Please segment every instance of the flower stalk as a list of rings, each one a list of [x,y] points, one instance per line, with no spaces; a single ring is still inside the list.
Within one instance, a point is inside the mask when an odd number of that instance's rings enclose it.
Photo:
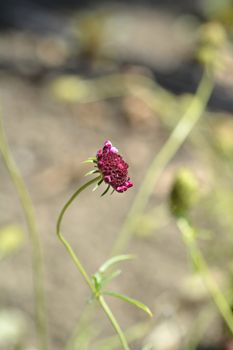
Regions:
[[[64,237],[61,232],[61,224],[65,213],[69,207],[81,192],[85,190],[85,189],[93,184],[98,182],[101,178],[101,176],[99,176],[89,181],[78,189],[70,198],[66,203],[62,209],[59,215],[57,222],[56,229],[56,233],[60,241],[62,242],[73,261],[76,266],[86,282],[93,293],[95,293],[95,290],[90,277],[89,276],[81,262],[73,250],[71,246]]]
[[[112,187],[114,191],[121,193],[127,191],[133,184],[128,176],[128,165],[118,153],[118,150],[114,147],[110,141],[105,141],[103,148],[97,152],[96,157],[88,158],[84,163],[93,163],[95,168],[94,170],[88,172],[86,175],[100,174],[99,175],[82,186],[71,196],[62,209],[58,217],[56,228],[56,234],[65,247],[72,259],[91,291],[92,295],[92,300],[96,300],[106,314],[118,336],[123,350],[130,350],[125,336],[120,326],[111,310],[105,300],[103,295],[108,295],[119,299],[133,305],[147,313],[150,316],[152,316],[150,309],[144,304],[137,300],[115,292],[107,291],[104,289],[105,285],[120,274],[121,270],[112,271],[116,264],[133,258],[133,255],[120,255],[112,257],[103,263],[95,274],[90,277],[79,259],[76,255],[71,246],[64,237],[61,232],[61,224],[65,213],[69,207],[78,196],[82,192],[88,187],[94,184],[96,184],[93,190],[96,190],[101,184],[103,182],[107,184],[107,189],[103,192],[102,196],[106,194],[110,187]]]
[[[104,311],[108,317],[111,323],[119,337],[123,348],[125,350],[130,350],[126,339],[124,334],[121,329],[112,312],[102,295],[100,295],[98,299],[99,303]]]
[[[118,335],[123,349],[125,350],[129,350],[129,346],[122,330],[102,295],[100,290],[97,290],[94,283],[93,283],[91,278],[88,274],[82,263],[73,250],[71,246],[61,233],[61,224],[65,213],[69,207],[78,196],[82,192],[88,187],[95,183],[99,183],[102,177],[103,176],[99,175],[82,186],[74,193],[66,203],[62,209],[59,215],[57,222],[56,229],[56,233],[60,241],[62,242],[71,258],[87,284],[91,291],[92,295],[98,302],[104,311],[111,323],[113,327]]]

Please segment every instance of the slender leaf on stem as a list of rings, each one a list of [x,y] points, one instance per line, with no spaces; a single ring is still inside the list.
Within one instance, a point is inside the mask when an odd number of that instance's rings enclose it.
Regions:
[[[106,285],[107,284],[112,281],[112,280],[120,275],[122,271],[118,269],[119,270],[114,271],[108,275],[103,277],[102,280],[102,286]]]
[[[98,189],[99,185],[100,184],[96,184],[92,190],[92,192],[96,191]]]
[[[92,192],[96,191],[99,186],[97,185],[96,184],[92,190]]]
[[[103,273],[108,269],[115,264],[120,262],[122,261],[131,260],[135,258],[135,256],[133,255],[129,255],[129,254],[127,255],[118,255],[111,258],[104,262],[101,266],[98,271],[101,273]]]
[[[101,197],[105,195],[109,190],[110,189],[110,185],[108,185],[106,189],[101,195]]]
[[[102,184],[103,180],[102,177],[98,183],[98,187],[99,186]]]
[[[92,192],[96,191],[103,181],[103,180],[100,175],[101,180],[100,178],[100,180],[95,186],[92,191],[94,191]]]
[[[83,161],[82,163],[97,163],[96,157],[89,157],[89,158]]]
[[[106,291],[102,294],[112,296],[120,299],[133,305],[134,305],[145,312],[146,313],[151,317],[153,317],[153,315],[151,311],[146,305],[141,302],[137,300],[121,294],[119,293],[114,292],[110,291]]]
[[[82,163],[86,164],[87,163],[94,163],[94,160],[92,159],[88,159],[82,162]]]
[[[93,174],[99,173],[99,170],[95,169],[92,170],[88,172],[84,175],[85,177]]]

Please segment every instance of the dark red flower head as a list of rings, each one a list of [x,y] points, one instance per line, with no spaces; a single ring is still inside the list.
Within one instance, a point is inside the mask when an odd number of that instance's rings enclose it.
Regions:
[[[99,170],[103,177],[103,180],[115,190],[118,192],[124,192],[129,188],[133,186],[133,184],[128,176],[128,165],[118,153],[118,150],[114,147],[110,141],[105,141],[103,148],[97,152],[96,159],[97,157],[97,165]]]

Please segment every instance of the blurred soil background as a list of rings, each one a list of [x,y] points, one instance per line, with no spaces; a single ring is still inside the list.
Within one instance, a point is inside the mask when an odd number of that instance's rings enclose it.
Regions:
[[[149,165],[186,108],[202,74],[202,69],[194,58],[200,26],[210,20],[219,21],[226,29],[230,40],[224,52],[224,68],[216,77],[216,85],[206,113],[188,140],[166,169],[155,188],[146,214],[139,220],[134,237],[125,251],[138,255],[136,260],[124,265],[124,273],[113,285],[115,289],[145,302],[155,313],[155,318],[149,324],[147,333],[133,343],[132,349],[140,350],[148,338],[156,350],[173,350],[188,349],[187,342],[198,333],[196,349],[226,349],[225,344],[228,339],[223,323],[200,280],[192,274],[192,268],[180,235],[171,217],[166,202],[175,172],[182,165],[192,169],[199,179],[204,198],[200,206],[194,210],[193,217],[197,227],[204,229],[201,244],[215,276],[221,286],[230,288],[232,268],[233,226],[232,214],[233,106],[233,53],[232,45],[233,3],[229,1],[162,1],[105,3],[90,1],[13,1],[0,2],[0,103],[6,132],[13,154],[27,184],[35,206],[43,246],[47,302],[49,312],[50,350],[62,350],[82,312],[89,293],[81,277],[55,234],[55,224],[60,209],[68,198],[85,180],[83,176],[91,167],[80,163],[96,153],[106,139],[110,139],[118,148],[130,165],[130,174],[135,186],[126,193],[100,198],[101,189],[94,194],[88,189],[72,206],[65,218],[63,230],[90,273],[94,273],[109,255],[116,237]],[[15,337],[21,337],[22,349],[36,349],[33,322],[33,308],[30,245],[26,234],[21,248],[0,261],[0,316],[20,325]],[[13,224],[25,227],[22,211],[4,165],[0,162],[0,224],[2,228]],[[124,330],[139,322],[146,322],[146,315],[119,301],[108,299]],[[95,317],[99,340],[114,333],[100,310]],[[153,104],[147,103],[139,95],[151,98],[140,85],[153,85]],[[8,343],[0,338],[0,350],[16,349],[12,336]],[[94,342],[88,349],[102,350],[101,346]],[[136,80],[134,95],[127,86]],[[199,330],[198,319],[204,326]]]

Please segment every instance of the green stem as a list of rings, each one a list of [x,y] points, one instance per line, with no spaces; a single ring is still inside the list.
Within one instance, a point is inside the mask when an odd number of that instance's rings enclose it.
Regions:
[[[195,233],[193,228],[185,218],[180,218],[177,220],[177,224],[183,236],[183,240],[190,254],[193,263],[198,272],[200,273],[212,297],[214,302],[230,330],[233,334],[233,314],[231,308],[224,295],[213,278],[209,270],[208,265],[205,260],[196,242],[195,237]]]
[[[151,323],[147,321],[148,322],[142,322],[130,327],[130,328],[125,331],[127,338],[128,342],[134,342],[138,340],[140,340],[146,336],[151,329],[152,325]],[[96,342],[95,347],[96,349],[107,350],[115,350],[119,348],[118,339],[115,335],[113,336],[112,336]]]
[[[127,217],[125,222],[118,236],[118,238],[113,249],[113,255],[117,253],[122,252],[129,242],[135,227],[135,219],[142,214],[150,198],[151,194],[163,171],[185,141],[191,131],[202,115],[205,109],[213,89],[213,78],[211,74],[205,71],[199,85],[196,93],[188,109],[181,118],[176,126],[171,133],[168,139],[160,151],[155,157],[148,170],[142,183]]]
[[[121,342],[122,348],[125,350],[130,350],[126,339],[124,334],[121,329],[112,312],[107,304],[104,299],[103,296],[99,296],[98,300],[100,304],[110,321],[115,330],[119,337]]]
[[[1,117],[0,118],[0,150],[3,160],[14,185],[24,212],[25,219],[27,225],[32,248],[32,261],[33,277],[35,301],[36,320],[38,337],[39,347],[42,350],[48,350],[48,341],[47,320],[44,291],[43,262],[40,239],[34,209],[31,199],[19,170],[11,154],[6,138]]]
[[[79,259],[76,255],[71,246],[67,241],[62,234],[60,229],[61,227],[62,220],[66,211],[79,194],[88,187],[101,179],[101,175],[91,180],[79,188],[70,198],[66,203],[62,209],[59,215],[57,222],[56,229],[56,233],[58,237],[65,247],[72,259],[78,269],[89,287],[92,293],[96,298],[106,314],[113,326],[118,335],[124,350],[130,350],[127,343],[126,339],[121,329],[112,312],[102,296],[97,294],[93,283],[87,272]]]
[[[57,222],[56,229],[56,233],[58,237],[65,247],[72,259],[78,269],[93,293],[95,293],[95,290],[91,280],[89,276],[78,257],[76,255],[71,246],[67,241],[62,234],[60,229],[61,227],[61,223],[65,213],[74,200],[76,199],[78,195],[88,187],[93,184],[97,182],[101,179],[101,176],[99,175],[82,186],[74,193],[66,203],[62,209],[59,215]]]

